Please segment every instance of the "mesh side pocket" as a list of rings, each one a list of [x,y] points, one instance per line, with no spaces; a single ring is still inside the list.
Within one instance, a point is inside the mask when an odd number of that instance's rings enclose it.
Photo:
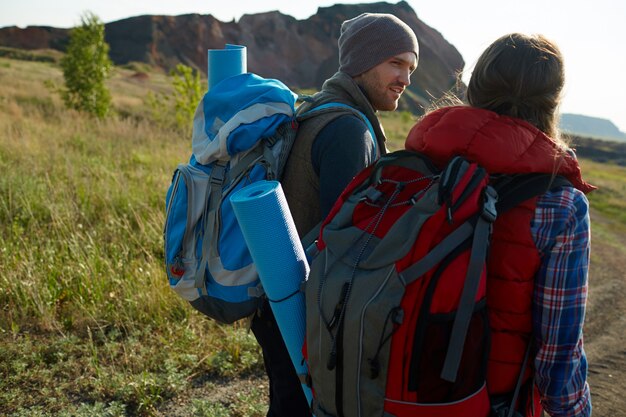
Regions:
[[[410,375],[411,378],[416,378],[417,382],[416,394],[418,403],[443,403],[459,401],[478,391],[485,382],[489,345],[489,334],[486,308],[482,302],[474,312],[471,319],[456,380],[452,383],[441,379],[440,376],[447,353],[449,340],[454,318],[454,314],[431,315],[426,323],[425,336],[418,360],[419,365],[417,375]]]

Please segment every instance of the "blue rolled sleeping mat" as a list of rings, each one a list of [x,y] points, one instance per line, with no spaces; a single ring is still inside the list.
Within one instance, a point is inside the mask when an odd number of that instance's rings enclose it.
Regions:
[[[238,45],[226,44],[224,49],[208,49],[207,74],[208,90],[221,81],[227,78],[247,72],[247,50],[245,46]]]
[[[260,181],[251,184],[231,195],[231,203],[252,258],[256,265],[260,280],[267,296],[294,366],[298,375],[307,375],[307,366],[303,358],[302,349],[306,333],[305,300],[304,293],[300,291],[300,284],[308,278],[309,267],[280,183],[276,181]],[[310,405],[312,400],[312,392],[307,385],[301,384]]]

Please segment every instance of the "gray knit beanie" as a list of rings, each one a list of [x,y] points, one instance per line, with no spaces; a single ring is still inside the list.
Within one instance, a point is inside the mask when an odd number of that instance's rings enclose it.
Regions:
[[[374,67],[389,58],[402,53],[411,52],[415,53],[417,59],[419,55],[418,41],[414,32],[408,25],[394,15],[375,13],[364,13],[354,18],[344,21],[341,27],[341,33],[338,41],[339,49],[339,70],[351,76],[356,76]]]

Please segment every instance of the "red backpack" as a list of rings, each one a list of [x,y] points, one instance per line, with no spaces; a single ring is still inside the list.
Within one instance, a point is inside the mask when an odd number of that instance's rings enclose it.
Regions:
[[[311,270],[306,286],[307,333],[305,350],[310,374],[308,379],[314,393],[313,412],[317,417],[415,416],[444,417],[462,416],[483,417],[490,415],[492,405],[486,388],[486,373],[490,342],[486,305],[486,261],[492,224],[496,218],[497,194],[483,168],[460,157],[453,158],[443,170],[436,169],[425,156],[409,151],[398,151],[384,156],[375,164],[362,172],[349,184],[322,225],[317,243],[309,251]],[[545,184],[521,199],[518,192],[509,207],[547,190]],[[516,404],[519,383],[510,403]],[[508,415],[508,403],[502,413]]]

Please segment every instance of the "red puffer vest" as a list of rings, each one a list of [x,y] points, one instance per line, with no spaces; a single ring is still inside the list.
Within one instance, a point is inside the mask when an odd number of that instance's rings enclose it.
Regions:
[[[480,164],[490,173],[510,174],[525,173],[554,173],[565,176],[575,187],[586,193],[595,188],[583,181],[578,163],[574,157],[569,155],[556,157],[558,146],[553,140],[533,126],[519,119],[499,115],[490,111],[468,107],[447,107],[428,114],[409,133],[405,145],[406,149],[417,151],[430,157],[435,164],[441,167],[455,155],[460,155]],[[495,223],[488,266],[488,284],[487,301],[491,331],[491,347],[487,375],[488,390],[492,396],[513,392],[520,371],[528,341],[532,332],[532,300],[535,275],[540,266],[541,256],[534,243],[530,227],[534,214],[537,198],[533,198],[499,216]],[[532,369],[527,369],[526,380],[532,375]]]

